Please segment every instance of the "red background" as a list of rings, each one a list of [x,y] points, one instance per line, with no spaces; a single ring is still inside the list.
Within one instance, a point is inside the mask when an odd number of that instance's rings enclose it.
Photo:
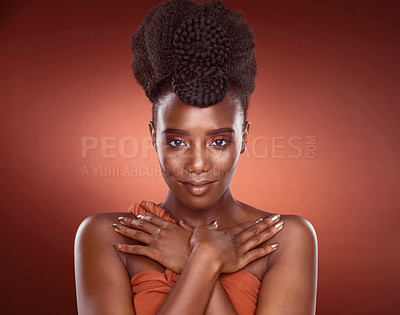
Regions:
[[[395,1],[227,1],[226,5],[245,12],[245,17],[254,30],[259,71],[256,81],[256,90],[251,100],[249,118],[252,124],[248,154],[241,157],[231,189],[239,200],[268,211],[305,216],[316,229],[319,245],[318,314],[398,314],[399,283],[399,177],[399,43]],[[144,18],[146,11],[160,1],[14,1],[1,5],[1,64],[2,152],[1,162],[2,212],[1,244],[2,314],[76,314],[73,260],[73,241],[78,224],[87,216],[101,212],[126,211],[130,204],[143,200],[162,201],[167,189],[161,176],[149,174],[82,176],[82,168],[97,166],[137,166],[152,170],[158,163],[153,150],[141,146],[138,157],[126,159],[115,149],[116,159],[101,156],[101,146],[88,152],[88,158],[82,158],[82,137],[117,137],[116,145],[124,136],[133,136],[140,141],[148,136],[147,122],[151,116],[151,105],[135,81],[130,69],[131,57],[129,38]],[[289,137],[300,137],[300,145],[304,150],[306,136],[317,136],[317,157],[288,157],[297,153],[288,146]],[[273,137],[284,137],[276,143],[285,147],[276,151],[283,159],[272,155]],[[267,149],[270,154],[260,158],[253,155]],[[261,136],[267,140],[255,142]]]

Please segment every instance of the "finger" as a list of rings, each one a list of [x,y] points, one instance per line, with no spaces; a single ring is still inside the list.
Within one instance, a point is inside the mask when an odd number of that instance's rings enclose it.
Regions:
[[[186,229],[187,231],[192,232],[194,231],[194,227],[191,225],[182,220],[179,220],[178,225]]]
[[[255,224],[257,227],[259,231],[265,230],[266,229],[277,223],[281,218],[281,215],[279,214],[275,214],[265,218],[260,218],[254,221],[257,223]]]
[[[153,234],[157,232],[159,229],[159,227],[148,221],[140,219],[121,217],[117,218],[121,224],[130,228],[141,230],[149,234]]]
[[[242,246],[243,250],[246,252],[257,247],[261,244],[272,238],[275,235],[283,228],[284,221],[281,221],[274,226],[255,235],[243,243]]]
[[[265,256],[273,252],[278,248],[279,244],[278,243],[274,243],[276,244],[268,245],[264,247],[257,248],[247,252],[244,256],[244,260],[245,266],[255,260]]]
[[[261,217],[255,220],[245,222],[237,225],[230,229],[236,234],[234,235],[237,235],[241,233],[248,228],[253,226],[262,222],[264,222],[264,224],[268,224],[268,222],[277,222],[279,219],[280,215],[279,214],[277,215],[272,215],[268,218],[267,219],[261,218]],[[274,220],[271,219],[274,218]]]
[[[207,225],[205,227],[209,229],[217,229],[218,227],[218,222],[215,220],[214,220]]]
[[[148,248],[150,247],[139,245],[138,245],[118,244],[113,244],[113,247],[119,251],[129,254],[139,255],[146,256],[150,258],[152,258],[152,253],[151,255],[152,251]]]
[[[163,227],[171,223],[171,222],[160,217],[155,215],[150,214],[146,214],[144,215],[139,215],[136,217],[140,220],[143,220],[151,223],[159,227]]]
[[[113,224],[113,227],[115,231],[129,238],[134,239],[143,243],[148,244],[150,243],[153,238],[152,236],[142,231],[122,226],[122,225],[117,224]]]
[[[271,227],[269,223],[264,224],[266,225],[258,224],[251,227],[245,231],[240,234],[237,241],[243,245],[246,250],[249,250],[256,247],[271,238],[284,228],[284,221],[280,221]]]
[[[238,236],[238,240],[242,243],[246,242],[248,240],[255,235],[264,231],[268,229],[274,224],[279,221],[280,217],[281,217],[280,214],[276,214],[269,217],[265,219],[260,220],[261,218],[256,220],[257,223],[251,226],[246,229]]]

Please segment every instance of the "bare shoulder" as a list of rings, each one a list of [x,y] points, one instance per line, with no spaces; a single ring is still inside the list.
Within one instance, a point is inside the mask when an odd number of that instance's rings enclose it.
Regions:
[[[279,248],[270,256],[270,265],[271,265],[280,260],[287,259],[292,255],[296,262],[297,259],[305,255],[310,256],[315,256],[317,249],[317,235],[315,229],[309,220],[299,215],[281,215],[280,221],[284,221],[284,228],[279,233],[274,236],[274,242],[279,243]]]
[[[306,241],[312,241],[316,236],[316,232],[313,226],[310,221],[303,217],[298,215],[281,215],[281,220],[283,220],[286,228],[284,233],[281,234],[284,239],[296,239],[300,238]]]
[[[277,214],[281,214],[280,221],[284,221],[284,228],[277,234],[273,238],[274,241],[286,243],[290,243],[294,242],[298,245],[300,243],[306,243],[311,244],[316,243],[317,239],[316,231],[310,221],[303,217],[298,215],[288,214],[282,214],[278,212],[269,212],[265,210],[259,209],[246,204],[240,202],[240,203],[244,210],[243,212],[245,215],[245,222],[249,219],[266,218],[272,215]]]
[[[97,213],[89,216],[84,219],[81,223],[78,229],[85,228],[89,226],[92,228],[99,229],[103,229],[109,227],[108,224],[111,223],[111,224],[117,222],[118,217],[123,216],[131,216],[133,217],[131,213],[127,212],[111,212],[107,213]]]
[[[112,244],[118,241],[122,236],[115,232],[112,227],[112,223],[116,223],[118,217],[127,213],[119,213],[103,213],[92,215],[84,219],[79,226],[76,233],[74,251],[75,278],[78,310],[78,314],[122,314],[131,315],[135,314],[132,303],[132,295],[129,275],[125,264],[126,258],[113,248]]]
[[[115,243],[122,242],[127,243],[127,238],[124,238],[121,234],[114,232],[112,224],[114,223],[118,223],[118,217],[123,216],[133,216],[128,212],[111,212],[109,213],[102,213],[94,214],[85,218],[80,224],[78,228],[76,233],[75,242],[84,242],[89,244],[87,245],[95,246],[100,243],[104,243],[111,246]],[[126,255],[118,251],[117,252],[126,265]]]
[[[100,213],[91,215],[85,218],[78,227],[77,234],[90,234],[103,235],[102,239],[112,241],[115,239],[112,235],[120,235],[113,231],[112,225],[114,223],[118,223],[118,217],[123,216],[133,216],[128,212],[111,212],[109,213]],[[115,233],[109,233],[113,232]]]
[[[270,255],[269,267],[263,279],[260,291],[256,314],[315,314],[316,306],[316,301],[318,270],[318,260],[317,237],[316,232],[310,221],[305,218],[298,215],[281,215],[281,219],[284,223],[283,229],[276,234],[271,241],[280,245]]]

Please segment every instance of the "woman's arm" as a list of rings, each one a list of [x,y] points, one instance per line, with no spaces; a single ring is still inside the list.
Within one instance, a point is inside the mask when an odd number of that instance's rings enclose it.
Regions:
[[[214,224],[195,228],[192,236],[190,240],[191,253],[188,261],[182,273],[165,301],[157,313],[158,315],[165,314],[204,314],[206,310],[220,273],[228,272],[234,272],[261,256],[265,256],[268,250],[248,250],[254,247],[243,245],[239,236],[232,231],[216,231],[217,225],[215,220]]]
[[[191,251],[189,247],[189,240],[194,229],[193,227],[183,222],[179,222],[180,226],[166,220],[153,215],[144,215],[141,219],[129,218],[119,218],[122,225],[120,228],[116,228],[115,231],[129,238],[134,239],[146,244],[148,246],[120,244],[122,246],[117,250],[130,254],[134,254],[143,255],[157,261],[166,267],[180,274],[183,268],[187,263]],[[279,217],[275,216],[271,216],[264,220],[251,221],[240,224],[229,230],[233,235],[239,235],[239,244],[247,243],[247,247],[246,251],[253,249],[280,231],[282,226],[279,228],[271,227],[279,221]],[[214,283],[214,287],[206,311],[207,315],[216,314],[220,315],[227,314],[237,314],[219,279]],[[265,249],[258,249],[265,252],[261,255],[266,255]],[[275,217],[276,221],[271,219]]]
[[[213,249],[203,245],[200,245],[192,250],[188,262],[178,280],[169,294],[167,298],[157,313],[157,315],[166,314],[183,314],[199,315],[204,314],[208,304],[216,282],[220,274],[221,269],[221,265],[215,258]]]
[[[226,304],[218,306],[209,312],[215,313],[220,309],[227,313],[233,309],[223,289],[215,287],[220,273],[230,273],[238,271],[254,260],[269,254],[277,249],[269,246],[256,248],[257,246],[265,242],[277,233],[282,227],[270,227],[273,221],[265,220],[261,223],[257,223],[257,228],[250,222],[240,224],[230,229],[216,230],[217,225],[202,226],[195,228],[190,240],[191,253],[182,273],[157,314],[204,314],[207,308],[214,289],[219,290],[214,301],[222,301]],[[151,225],[143,223],[139,224],[135,219],[125,224],[141,228],[150,233],[146,235],[140,232],[124,228],[116,229],[121,233],[145,243],[147,246],[136,245],[130,246],[122,244],[120,250],[127,253],[143,255],[156,260],[164,261],[164,265],[169,262],[168,254],[169,250],[162,254],[166,248],[171,246],[165,236],[168,226],[178,228],[175,224],[168,222],[152,215],[141,216],[141,221],[151,221]],[[157,232],[150,232],[155,228]],[[156,239],[151,236],[155,235]]]
[[[111,226],[115,215],[111,216],[107,216],[107,214],[98,214],[86,218],[80,225],[76,234],[74,251],[76,288],[78,311],[79,315],[110,315],[114,314],[123,315],[135,315],[133,304],[130,280],[125,265],[117,251],[111,246],[118,236],[122,241],[124,238],[115,234]]]
[[[317,282],[318,253],[316,232],[310,222],[302,217],[293,215],[288,215],[284,217],[286,227],[284,231],[276,235],[274,240],[280,244],[280,250],[273,253],[270,257],[270,266],[263,279],[260,291],[256,313],[257,314],[296,315],[314,315],[316,308]]]
[[[190,257],[191,251],[189,243],[194,227],[182,221],[177,224],[153,215],[151,216],[145,216],[141,219],[123,217],[119,218],[120,226],[114,224],[115,231],[128,238],[137,240],[148,245],[145,251],[139,251],[139,249],[145,250],[142,246],[135,246],[136,252],[130,245],[122,244],[118,250],[130,254],[135,253],[145,255],[152,259],[157,261],[165,267],[179,274],[181,274]],[[236,314],[235,310],[221,283],[219,277],[216,282],[209,301],[205,314],[210,315],[216,314],[221,315],[227,314],[232,315]],[[246,226],[251,226],[253,223],[248,222]]]

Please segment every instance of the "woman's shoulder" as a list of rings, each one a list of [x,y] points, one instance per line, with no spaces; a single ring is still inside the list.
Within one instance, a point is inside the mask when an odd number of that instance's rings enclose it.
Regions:
[[[118,223],[118,217],[122,216],[127,217],[133,216],[128,212],[110,212],[108,213],[97,213],[89,216],[84,219],[80,224],[77,230],[75,238],[75,243],[79,242],[83,242],[91,246],[101,245],[105,243],[111,246],[115,243],[129,243],[128,239],[120,234],[115,232],[112,225],[114,223]],[[117,251],[124,263],[126,263],[126,255]]]
[[[133,215],[128,212],[110,212],[106,213],[96,213],[89,216],[84,219],[83,220],[80,224],[79,228],[83,228],[84,227],[89,226],[92,228],[99,229],[103,229],[108,226],[109,222],[116,223],[118,222],[118,217],[123,216],[131,216]]]
[[[240,203],[245,210],[246,216],[251,219],[260,218],[264,219],[276,214],[280,214],[281,216],[280,220],[285,221],[290,228],[291,233],[302,233],[300,232],[309,233],[315,233],[314,227],[308,219],[299,215],[291,214],[284,214],[278,211],[273,211],[264,209],[260,209],[241,202]]]
[[[273,237],[273,241],[280,244],[281,253],[290,248],[291,249],[297,246],[301,246],[309,248],[317,248],[317,237],[315,229],[311,222],[306,218],[302,216],[294,214],[285,214],[278,211],[267,211],[250,206],[242,203],[246,210],[249,219],[252,220],[257,218],[261,218],[265,219],[275,214],[281,214],[280,221],[284,221],[284,228]],[[280,255],[271,255],[275,257]]]
[[[101,213],[88,216],[82,221],[77,229],[74,246],[74,265],[76,285],[77,299],[79,307],[79,314],[83,313],[88,314],[108,314],[115,313],[132,314],[132,293],[130,283],[130,279],[127,275],[126,268],[126,255],[116,250],[112,245],[118,241],[122,236],[113,230],[112,223],[118,222],[116,218],[126,213],[120,212],[112,213]],[[110,303],[106,299],[111,297],[115,303]]]
[[[315,232],[311,223],[305,218],[299,215],[289,214],[285,214],[279,211],[260,209],[240,202],[242,209],[240,217],[237,223],[241,223],[251,220],[256,220],[260,218],[266,219],[276,214],[281,214],[280,221],[285,223],[283,229],[259,246],[270,245],[276,243],[280,244],[276,251],[248,265],[245,269],[259,278],[262,279],[271,266],[276,263],[280,264],[298,260],[299,255],[297,250],[301,250],[298,244],[302,244],[303,248],[312,248],[315,240]]]
[[[300,240],[304,242],[311,242],[316,241],[316,232],[314,227],[310,221],[306,218],[302,216],[293,214],[281,214],[281,218],[284,222],[286,229],[283,229],[284,233],[282,233],[282,241],[298,241]]]
[[[317,235],[315,229],[309,220],[302,216],[291,214],[281,214],[281,221],[284,221],[284,228],[274,236],[274,242],[279,243],[279,247],[275,254],[271,255],[270,266],[279,261],[281,262],[296,261],[300,262],[304,256],[312,257],[316,255],[318,246],[317,243]]]
[[[118,223],[118,217],[124,216],[125,217],[133,217],[129,212],[110,212],[108,213],[97,213],[89,216],[84,219],[79,225],[77,233],[83,231],[87,233],[101,234],[105,237],[116,234],[117,233],[109,233],[113,231],[112,223]]]

